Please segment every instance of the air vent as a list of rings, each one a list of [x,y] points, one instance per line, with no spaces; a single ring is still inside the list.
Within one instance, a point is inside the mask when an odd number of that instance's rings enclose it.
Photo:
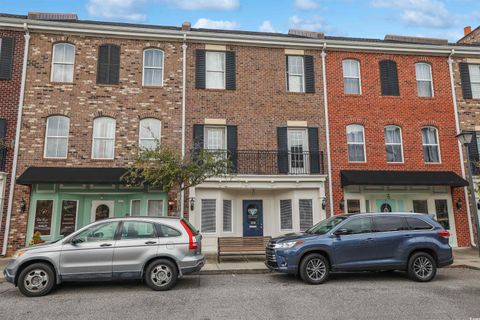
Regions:
[[[289,29],[288,34],[291,35],[309,38],[323,39],[324,37],[324,33],[320,32],[316,32],[304,30],[296,29]]]
[[[71,13],[51,13],[33,12],[29,12],[28,14],[28,18],[31,19],[39,20],[58,21],[74,21],[78,20],[78,18],[77,14]]]
[[[444,44],[448,44],[448,39],[433,38],[415,37],[408,36],[390,35],[386,35],[384,39],[388,41],[402,42],[407,43],[429,44],[437,44],[435,45]]]

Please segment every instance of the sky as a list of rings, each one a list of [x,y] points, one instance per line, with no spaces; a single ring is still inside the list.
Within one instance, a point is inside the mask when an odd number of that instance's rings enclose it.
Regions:
[[[474,28],[480,25],[480,0],[0,0],[0,13],[25,14],[30,11],[43,12],[66,12],[77,13],[80,19],[179,26],[185,21],[190,21],[194,27],[287,33],[290,28],[325,32],[326,35],[335,36],[361,37],[382,39],[387,34],[427,37],[444,38],[455,41],[463,36],[463,28],[469,24]]]

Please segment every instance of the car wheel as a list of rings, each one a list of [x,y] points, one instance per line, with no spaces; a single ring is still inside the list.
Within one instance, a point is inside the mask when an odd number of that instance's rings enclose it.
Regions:
[[[426,282],[430,281],[435,277],[437,269],[435,261],[432,256],[427,253],[423,252],[419,252],[412,255],[409,260],[408,265],[408,272],[409,276],[412,280],[422,282]]]
[[[43,263],[35,263],[28,266],[22,270],[18,278],[17,286],[22,294],[29,297],[37,297],[42,296],[47,294],[54,288],[56,280],[55,277],[55,273],[52,268],[52,267],[47,264]]]
[[[300,265],[300,276],[302,280],[309,284],[319,284],[324,283],[328,279],[330,271],[329,264],[326,258],[322,254],[314,253],[306,256],[302,261]]]
[[[165,291],[170,289],[174,286],[176,282],[178,277],[178,273],[177,268],[175,264],[169,260],[165,259],[158,259],[149,264],[146,270],[145,275],[145,281],[148,286],[153,290],[160,291]]]

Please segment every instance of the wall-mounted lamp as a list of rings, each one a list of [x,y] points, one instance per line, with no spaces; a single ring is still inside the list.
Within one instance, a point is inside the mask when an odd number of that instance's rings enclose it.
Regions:
[[[345,207],[345,200],[342,199],[339,204],[340,210],[342,210],[343,211]]]
[[[324,198],[321,203],[321,206],[324,211],[326,207],[326,201]]]
[[[463,205],[462,199],[458,199],[456,203],[456,207],[457,209],[461,209]]]
[[[26,201],[22,195],[22,199],[20,201],[20,212],[23,213],[25,212],[27,208],[27,204]]]
[[[189,205],[190,203],[190,210],[193,211],[195,207],[195,198],[191,197],[193,198],[190,198]]]

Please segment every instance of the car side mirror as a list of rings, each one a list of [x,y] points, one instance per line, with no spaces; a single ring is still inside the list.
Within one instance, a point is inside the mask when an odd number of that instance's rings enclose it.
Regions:
[[[80,238],[74,238],[70,241],[72,245],[76,245],[83,242],[84,241]]]
[[[349,234],[349,230],[344,228],[341,228],[336,231],[334,233],[335,236],[347,235]]]

